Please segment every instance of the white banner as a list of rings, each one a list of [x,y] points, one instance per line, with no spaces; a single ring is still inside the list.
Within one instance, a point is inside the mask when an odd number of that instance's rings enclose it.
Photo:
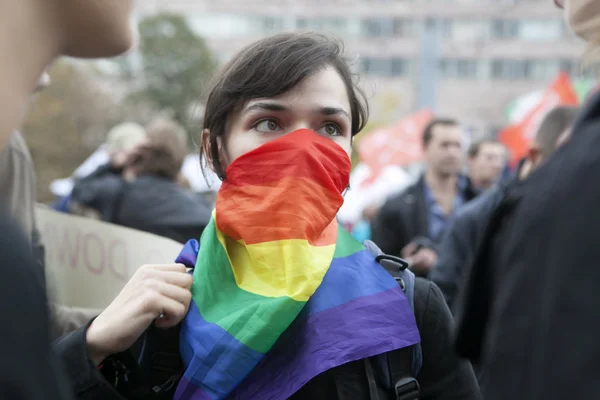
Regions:
[[[173,263],[183,245],[169,239],[103,222],[56,212],[40,205],[36,208],[37,225],[40,230],[46,253],[46,272],[49,289],[55,301],[68,306],[102,308],[106,307],[115,297],[137,269],[144,264]]]

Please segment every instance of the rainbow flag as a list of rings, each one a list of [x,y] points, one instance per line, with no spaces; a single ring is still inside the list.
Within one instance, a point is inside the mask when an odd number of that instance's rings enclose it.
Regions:
[[[409,346],[420,341],[413,313],[403,292],[394,279],[376,263],[372,255],[336,223],[335,215],[343,200],[340,195],[346,186],[350,165],[348,157],[338,145],[311,132],[297,132],[270,142],[236,159],[226,172],[227,176],[217,196],[216,211],[201,238],[201,248],[195,240],[187,244],[177,261],[194,268],[193,299],[181,330],[181,353],[186,369],[175,395],[175,400],[224,399],[286,399],[317,375],[341,364]]]

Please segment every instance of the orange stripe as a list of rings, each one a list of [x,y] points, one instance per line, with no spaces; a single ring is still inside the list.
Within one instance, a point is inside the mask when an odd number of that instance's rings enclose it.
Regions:
[[[260,185],[229,186],[221,188],[217,196],[216,209],[216,219],[217,229],[235,240],[242,240],[247,244],[293,239],[303,239],[316,246],[335,244],[337,233],[336,215],[343,202],[343,197],[324,188],[310,179],[297,177],[286,177],[275,183]]]

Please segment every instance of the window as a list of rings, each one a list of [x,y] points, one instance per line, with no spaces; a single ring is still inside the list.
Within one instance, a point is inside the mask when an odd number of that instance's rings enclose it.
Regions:
[[[581,73],[581,69],[580,64],[578,61],[570,59],[563,59],[559,61],[559,69],[567,73],[571,76],[579,76]]]
[[[519,21],[515,20],[500,19],[496,19],[491,21],[491,37],[497,39],[513,39],[519,37],[520,26]]]
[[[521,28],[519,34],[519,38],[526,40],[547,41],[562,38],[564,33],[562,20],[558,19],[538,19],[536,20],[523,20],[521,23]]]
[[[453,41],[473,41],[489,38],[487,21],[468,19],[455,20],[452,27],[451,35],[446,37],[451,37]]]
[[[362,34],[367,37],[376,37],[391,36],[393,33],[393,20],[391,19],[372,18],[362,19]]]
[[[408,59],[396,57],[394,58],[368,57],[360,59],[360,64],[359,71],[370,76],[389,77],[400,77],[410,75],[411,63]]]
[[[390,59],[381,58],[377,57],[365,57],[362,61],[361,65],[363,65],[361,69],[365,74],[375,76],[389,76],[391,73],[391,63]]]
[[[526,79],[531,76],[531,65],[529,61],[521,60],[493,60],[492,62],[491,75],[493,79],[507,79],[511,80]]]
[[[280,31],[283,29],[284,22],[282,17],[266,16],[268,17],[263,17],[262,22],[262,29],[264,33],[272,33]]]
[[[391,63],[391,76],[396,77],[409,75],[410,71],[410,64],[409,60],[402,58],[392,58]]]
[[[395,18],[392,23],[392,33],[394,37],[414,37],[415,35],[413,20],[408,19],[404,18]]]
[[[442,76],[447,78],[468,79],[473,79],[478,77],[480,73],[479,68],[479,63],[477,60],[467,59],[443,59],[440,63],[440,71]]]
[[[555,60],[529,60],[530,68],[530,78],[536,80],[548,81],[552,79],[556,76],[559,71],[559,63]]]

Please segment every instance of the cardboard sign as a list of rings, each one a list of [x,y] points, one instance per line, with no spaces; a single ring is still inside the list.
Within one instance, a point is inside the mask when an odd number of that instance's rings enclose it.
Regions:
[[[46,272],[49,289],[54,301],[64,305],[81,307],[104,308],[113,300],[136,270],[144,264],[154,264],[173,263],[183,245],[169,239],[96,220],[59,213],[40,205],[36,209],[37,222],[46,251]]]

